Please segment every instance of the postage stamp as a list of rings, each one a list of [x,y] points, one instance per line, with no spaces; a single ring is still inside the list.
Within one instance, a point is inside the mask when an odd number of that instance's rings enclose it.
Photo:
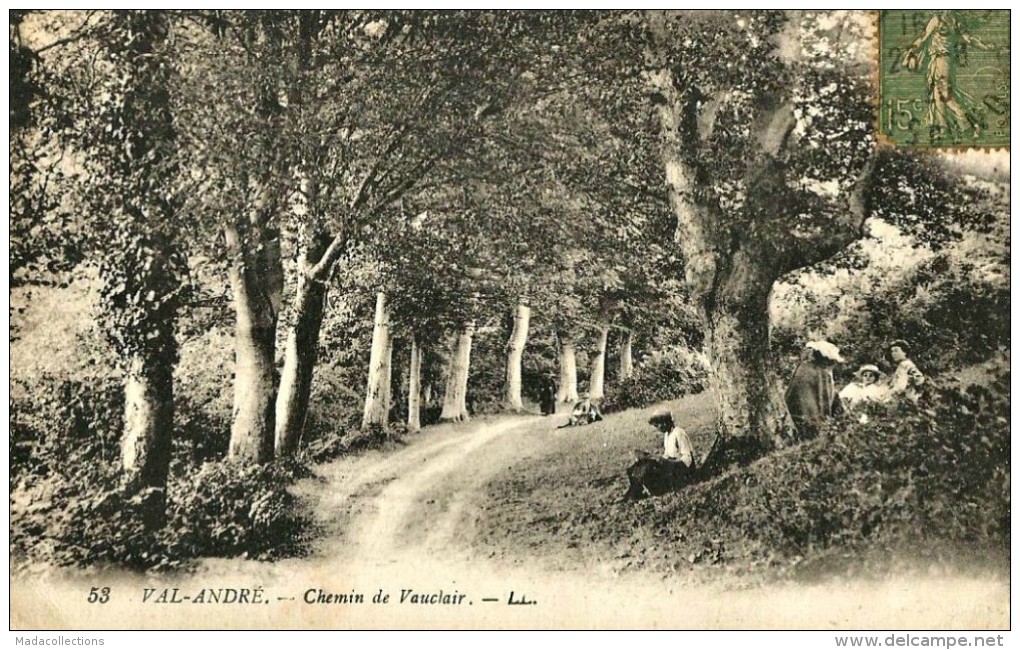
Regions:
[[[879,26],[879,130],[884,139],[894,145],[924,148],[1009,147],[1010,140],[1010,12],[1006,10],[881,10]]]

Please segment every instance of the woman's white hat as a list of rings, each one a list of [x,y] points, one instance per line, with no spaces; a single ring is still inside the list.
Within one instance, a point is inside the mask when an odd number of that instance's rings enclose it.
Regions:
[[[876,375],[876,377],[881,377],[885,374],[875,365],[871,364],[866,364],[861,366],[854,374],[855,377],[861,377],[865,372],[870,372]]]
[[[845,363],[845,359],[841,356],[839,348],[828,341],[821,340],[809,342],[806,346],[809,349],[815,350],[825,357],[837,363]]]

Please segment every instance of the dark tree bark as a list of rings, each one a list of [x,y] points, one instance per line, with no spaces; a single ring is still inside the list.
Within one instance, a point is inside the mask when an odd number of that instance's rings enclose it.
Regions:
[[[236,317],[235,344],[234,413],[229,450],[229,458],[245,463],[260,463],[270,461],[273,455],[275,428],[275,408],[278,380],[275,364],[275,345],[277,321],[282,297],[283,273],[278,240],[268,234],[262,226],[255,225],[242,234],[235,225],[226,229],[227,246],[232,258],[230,277]]]
[[[752,435],[769,444],[776,440],[785,413],[771,349],[769,302],[774,283],[786,273],[827,259],[860,237],[867,214],[863,198],[874,166],[874,155],[863,168],[840,216],[813,232],[796,231],[790,218],[784,211],[784,198],[790,196],[781,154],[789,146],[796,122],[792,99],[778,92],[759,98],[757,116],[750,128],[753,153],[747,161],[744,180],[748,190],[743,215],[728,214],[709,198],[709,174],[700,166],[699,145],[711,137],[714,126],[713,113],[724,100],[724,96],[706,96],[696,88],[682,86],[675,77],[676,63],[667,58],[671,40],[664,13],[650,10],[645,17],[649,38],[649,58],[659,69],[647,77],[655,94],[660,131],[660,150],[671,207],[677,218],[676,241],[684,256],[687,286],[699,310],[706,337],[706,349],[711,365],[710,386],[719,407],[719,430],[722,436]]]
[[[130,360],[124,376],[125,409],[124,432],[121,443],[121,453],[124,488],[131,494],[147,488],[165,489],[169,468],[174,417],[173,368],[178,353],[172,332],[154,350],[154,354],[136,355]]]
[[[322,231],[303,232],[299,260],[298,284],[295,297],[293,321],[289,329],[284,355],[284,362],[276,408],[276,436],[275,451],[278,456],[292,455],[300,445],[309,406],[314,369],[317,362],[318,343],[328,289],[326,283],[313,272],[330,243],[330,237]]]

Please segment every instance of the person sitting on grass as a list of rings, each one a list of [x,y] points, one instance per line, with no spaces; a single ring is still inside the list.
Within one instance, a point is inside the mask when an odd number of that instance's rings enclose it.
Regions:
[[[839,396],[847,413],[856,417],[862,424],[868,422],[868,411],[876,405],[883,404],[889,400],[889,392],[887,386],[878,382],[884,375],[878,367],[872,364],[864,364],[854,375],[854,381],[848,384],[840,391]]]
[[[889,358],[897,365],[890,379],[889,391],[894,396],[902,397],[916,404],[920,396],[920,388],[925,382],[925,376],[909,357],[910,349],[908,344],[902,340],[895,340],[889,346]]]
[[[656,414],[649,420],[649,424],[656,427],[664,434],[663,447],[663,459],[684,464],[688,468],[692,468],[694,463],[693,452],[693,446],[687,433],[683,428],[676,425],[671,413],[667,411]]]
[[[603,419],[602,415],[597,406],[592,402],[588,393],[584,393],[579,401],[573,407],[569,420],[564,426],[576,426],[590,424],[599,421]]]
[[[627,469],[629,486],[624,500],[633,500],[651,496],[656,496],[679,489],[693,482],[696,476],[696,471],[693,446],[686,431],[676,424],[671,412],[665,411],[653,415],[648,422],[663,434],[663,455],[657,458],[643,451],[635,450],[636,461]]]

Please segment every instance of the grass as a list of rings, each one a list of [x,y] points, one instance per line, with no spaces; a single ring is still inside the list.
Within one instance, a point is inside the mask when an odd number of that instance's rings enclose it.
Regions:
[[[633,502],[622,500],[627,488],[626,469],[633,461],[635,449],[659,453],[661,436],[647,421],[652,414],[667,407],[691,436],[697,456],[703,456],[714,439],[715,412],[711,397],[705,393],[647,408],[614,414],[591,426],[558,430],[548,443],[547,456],[521,462],[486,485],[474,542],[480,554],[505,562],[536,564],[549,570],[580,567],[613,574],[636,571],[717,583],[725,575],[742,585],[777,579],[814,580],[837,573],[873,576],[889,571],[971,570],[975,565],[999,574],[1008,566],[1008,547],[994,542],[983,546],[941,541],[918,530],[871,533],[869,521],[862,533],[860,500],[842,490],[856,489],[868,474],[852,465],[840,465],[825,438],[775,452],[744,467],[732,467],[715,478],[662,497]]]

